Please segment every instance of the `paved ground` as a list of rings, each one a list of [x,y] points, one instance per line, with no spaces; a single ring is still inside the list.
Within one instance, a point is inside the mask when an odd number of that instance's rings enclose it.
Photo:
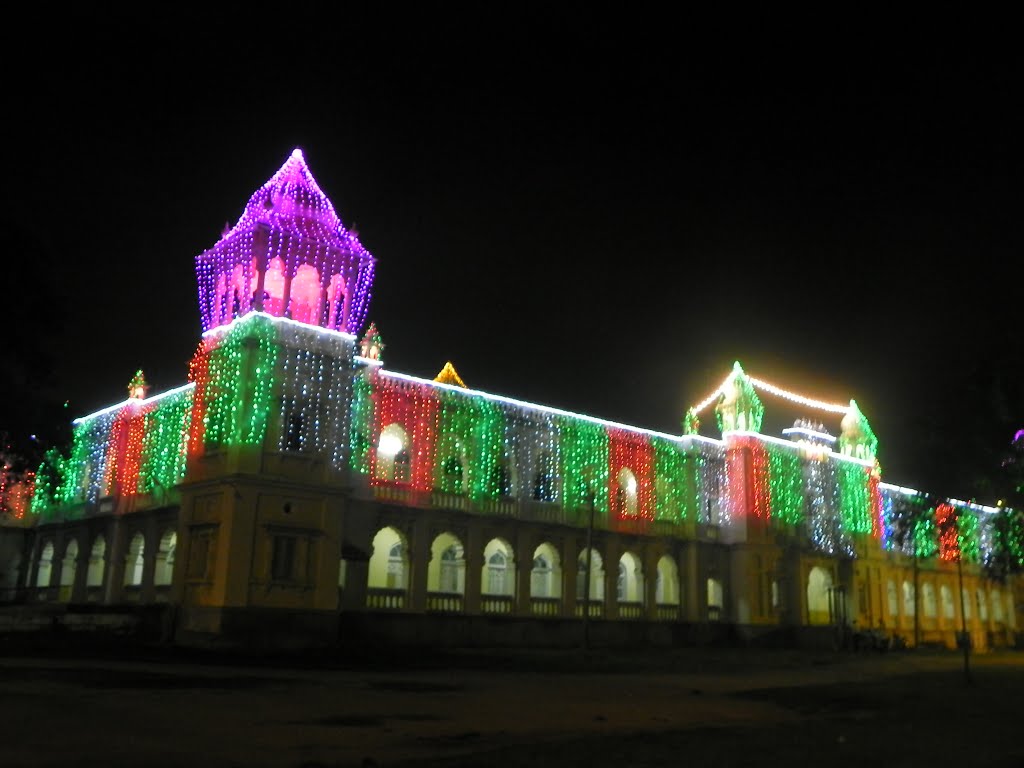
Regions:
[[[813,761],[828,765],[1024,766],[1019,707],[1024,689],[1024,652],[983,654],[971,658],[972,684],[965,683],[961,657],[953,653],[808,654],[786,651],[688,649],[642,652],[461,652],[439,655],[382,652],[363,659],[316,658],[237,661],[140,653],[96,653],[80,656],[0,645],[0,766],[161,766],[303,768],[326,766],[427,766],[504,768],[508,766],[760,766]]]

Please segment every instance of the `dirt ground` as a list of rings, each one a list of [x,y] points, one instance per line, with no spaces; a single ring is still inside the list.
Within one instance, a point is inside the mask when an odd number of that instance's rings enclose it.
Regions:
[[[962,657],[953,652],[819,653],[741,649],[682,649],[639,651],[465,651],[429,654],[418,651],[378,651],[360,658],[314,655],[285,659],[236,659],[153,651],[80,653],[0,644],[0,767],[43,766],[162,766],[302,768],[338,767],[503,768],[514,766],[764,766],[816,761],[829,766],[1024,766],[1019,707],[1024,686],[1024,653],[1010,651],[971,656],[971,683],[965,680]]]

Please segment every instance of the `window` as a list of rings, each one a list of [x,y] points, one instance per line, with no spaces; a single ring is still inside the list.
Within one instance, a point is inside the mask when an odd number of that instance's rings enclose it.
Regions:
[[[302,451],[305,445],[304,426],[304,414],[294,406],[289,412],[286,423],[285,444],[285,450],[290,451]]]
[[[103,583],[105,560],[105,540],[102,536],[98,536],[94,541],[91,549],[87,572],[86,583],[86,587],[100,587]]]
[[[293,581],[295,577],[295,563],[296,537],[291,535],[275,535],[272,540],[271,581]]]
[[[503,552],[497,551],[492,554],[488,560],[488,588],[487,592],[492,595],[504,595],[508,594],[506,587],[507,563],[506,557]]]
[[[459,574],[462,558],[461,548],[455,545],[451,545],[442,553],[440,567],[440,591],[446,593],[461,594]]]
[[[620,560],[618,564],[617,581],[617,600],[621,602],[625,600],[627,593],[626,589],[627,576],[625,563]]]
[[[531,575],[531,595],[535,597],[546,597],[550,596],[550,589],[551,565],[543,554],[534,558],[533,569]]]
[[[407,449],[403,448],[394,456],[394,480],[398,482],[410,482],[411,476],[411,464],[410,455]]]
[[[402,549],[402,544],[399,540],[390,548],[386,567],[385,586],[389,589],[401,589],[405,588],[405,567]]]
[[[463,468],[462,463],[458,457],[452,456],[446,459],[443,463],[443,489],[448,492],[457,494],[462,492],[463,474]]]

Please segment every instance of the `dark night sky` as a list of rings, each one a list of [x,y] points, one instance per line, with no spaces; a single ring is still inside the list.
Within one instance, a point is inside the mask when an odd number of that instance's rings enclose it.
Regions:
[[[450,359],[471,387],[677,434],[681,415],[722,380],[737,359],[751,375],[827,401],[857,400],[879,438],[884,480],[992,503],[975,481],[995,474],[1000,454],[1024,419],[1021,293],[1021,61],[1005,20],[971,26],[963,19],[803,18],[798,26],[766,17],[716,20],[684,15],[624,17],[624,7],[523,5],[502,13],[489,5],[445,6],[449,12],[337,5],[332,17],[297,8],[296,18],[248,3],[244,9],[147,17],[135,10],[30,21],[4,41],[7,172],[3,195],[7,348],[0,428],[57,443],[53,403],[61,420],[119,401],[135,369],[143,367],[155,391],[182,384],[200,332],[193,262],[297,145],[346,225],[355,225],[378,263],[369,316],[383,333],[389,368],[431,377]],[[766,431],[777,433],[793,416],[766,395]]]

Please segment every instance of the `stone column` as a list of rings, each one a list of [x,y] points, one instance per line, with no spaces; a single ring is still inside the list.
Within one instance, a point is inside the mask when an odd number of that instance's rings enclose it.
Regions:
[[[560,554],[561,560],[562,606],[562,616],[567,617],[575,617],[577,584],[577,560],[579,552],[575,538],[567,535],[563,540]]]
[[[159,546],[159,539],[154,520],[150,519],[147,523],[144,535],[143,566],[142,580],[140,587],[140,604],[151,604],[155,602],[156,595],[155,588],[155,573],[156,563]]]
[[[426,611],[428,580],[428,570],[432,556],[430,535],[425,522],[421,519],[414,524],[412,532],[412,539],[409,549],[409,568],[408,607],[410,611],[420,613]]]
[[[533,560],[533,549],[532,542],[523,531],[519,531],[515,554],[515,600],[513,612],[515,616],[531,616],[531,595]]]
[[[484,562],[483,551],[484,545],[479,527],[471,523],[467,533],[464,556],[466,571],[465,577],[464,612],[475,615],[481,613],[481,591],[482,571]]]
[[[652,551],[652,547],[647,547],[643,553],[642,564],[644,583],[644,607],[643,612],[646,619],[652,621],[657,620],[657,597],[656,593],[658,572],[656,565],[660,554],[656,551]]]

